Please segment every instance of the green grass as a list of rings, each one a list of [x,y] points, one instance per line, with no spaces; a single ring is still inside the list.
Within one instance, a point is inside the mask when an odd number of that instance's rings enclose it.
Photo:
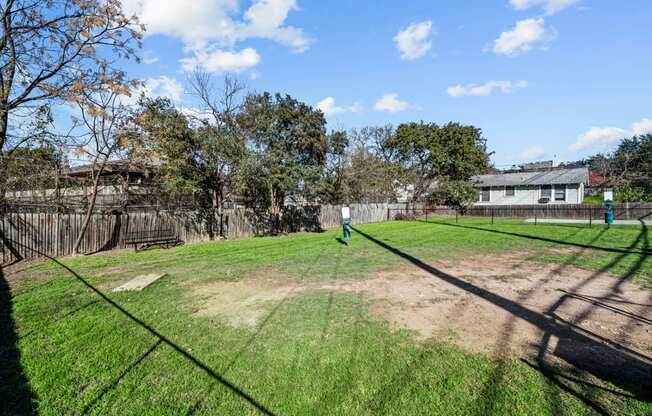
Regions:
[[[593,196],[585,196],[582,203],[586,205],[604,205],[604,197],[601,195],[595,195]]]
[[[22,272],[5,304],[11,303],[14,328],[4,325],[1,336],[0,413],[9,414],[32,399],[40,415],[80,414],[153,415],[200,414],[257,414],[254,401],[274,414],[373,414],[520,415],[595,414],[582,398],[611,414],[652,415],[652,404],[564,378],[564,388],[517,358],[495,358],[465,351],[443,339],[418,340],[408,331],[390,331],[387,324],[372,316],[365,297],[317,289],[269,303],[266,315],[253,327],[232,327],[218,317],[197,317],[198,300],[190,289],[219,281],[236,281],[257,273],[310,282],[347,278],[360,279],[379,269],[405,264],[406,259],[355,232],[348,248],[337,242],[338,231],[302,233],[291,236],[188,245],[168,250],[125,251],[37,264]],[[647,232],[635,227],[582,227],[526,224],[502,220],[491,226],[485,219],[465,218],[460,220],[437,218],[438,223],[394,222],[361,226],[357,229],[423,263],[487,252],[524,251],[532,260],[567,264],[594,270],[605,270],[652,287],[652,258],[644,252],[650,249]],[[108,289],[138,273],[164,271],[169,275],[140,293],[112,293]],[[18,394],[19,371],[28,381],[32,394]],[[570,252],[545,249],[594,246],[581,256]],[[12,352],[21,354],[19,363],[11,363]],[[603,387],[618,388],[605,382]]]

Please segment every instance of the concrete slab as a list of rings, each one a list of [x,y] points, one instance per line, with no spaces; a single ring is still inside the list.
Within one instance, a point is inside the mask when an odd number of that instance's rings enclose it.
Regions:
[[[165,273],[154,273],[150,274],[138,276],[118,287],[112,290],[114,292],[129,291],[142,291],[142,290],[161,278],[167,274]]]
[[[537,223],[548,224],[589,224],[589,219],[544,219],[540,218],[536,220]],[[642,224],[647,225],[652,225],[652,220],[638,221],[640,220],[615,220],[613,225],[632,225],[641,226]],[[605,224],[603,219],[595,219],[591,222],[596,225]],[[530,218],[525,220],[525,222],[530,223],[536,223],[534,218]]]

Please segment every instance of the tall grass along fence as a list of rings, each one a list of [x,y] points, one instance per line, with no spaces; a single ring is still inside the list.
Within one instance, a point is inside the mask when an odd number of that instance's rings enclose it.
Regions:
[[[604,220],[605,205],[559,204],[541,204],[539,205],[479,205],[473,206],[462,212],[450,207],[390,207],[388,219],[396,219],[417,217],[444,216],[468,216],[494,218],[517,218],[537,220],[542,219],[558,219],[581,220],[589,222]],[[613,209],[616,220],[635,220],[652,221],[652,203],[623,203],[614,205]]]
[[[60,213],[35,209],[25,212],[7,212],[0,215],[0,260],[4,264],[20,259],[48,256],[57,257],[73,254],[73,247],[85,218],[83,213]],[[170,230],[183,242],[209,241],[212,232],[206,228],[207,221],[199,211],[164,211],[142,210],[93,214],[81,243],[80,252],[85,254],[126,247],[125,241],[128,233],[155,233],[161,230]],[[315,231],[341,226],[341,206],[323,205],[321,206],[287,207],[281,218],[280,228],[282,232]],[[270,224],[256,216],[252,211],[245,209],[232,209],[214,217],[212,234],[237,239],[270,234]],[[397,204],[378,203],[374,204],[351,204],[352,223],[359,224],[389,220],[391,210],[397,208]]]

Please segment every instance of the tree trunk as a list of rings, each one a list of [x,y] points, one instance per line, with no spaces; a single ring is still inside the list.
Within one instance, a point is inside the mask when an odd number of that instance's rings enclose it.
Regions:
[[[103,162],[96,176],[93,181],[91,198],[90,199],[82,226],[73,248],[73,254],[78,255],[80,246],[86,231],[90,222],[91,217],[95,207],[96,201],[99,185],[100,178],[105,166],[105,162]]]
[[[4,108],[0,108],[0,154],[4,154],[5,149],[4,148],[7,141],[8,119],[8,112],[4,104],[0,104]]]
[[[217,191],[214,189],[210,190],[211,203],[211,207],[208,214],[208,232],[210,240],[214,240],[216,236],[215,235],[215,231],[216,213],[219,207],[219,203],[217,195]]]
[[[270,199],[271,221],[272,232],[275,234],[280,232],[280,212],[279,205],[283,203],[279,201],[279,196],[273,185],[269,185]]]
[[[6,158],[6,153],[4,148],[7,141],[8,117],[8,111],[3,107],[0,111],[0,208],[4,208],[6,202],[7,182],[8,179],[6,170],[8,165],[8,161]],[[4,106],[2,103],[0,106]]]

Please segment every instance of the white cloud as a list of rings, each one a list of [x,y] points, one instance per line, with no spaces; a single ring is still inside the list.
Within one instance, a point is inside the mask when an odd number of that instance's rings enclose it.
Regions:
[[[337,106],[333,97],[326,97],[317,104],[317,108],[323,112],[325,116],[333,115],[346,112],[347,111],[345,108]]]
[[[252,37],[257,37],[270,39],[291,47],[295,52],[303,52],[309,48],[311,41],[304,33],[302,29],[290,26],[283,26],[284,23],[290,11],[298,10],[297,0],[257,0],[245,13],[245,23],[240,26],[237,34],[240,39],[244,39]]]
[[[400,31],[393,39],[400,53],[401,59],[408,60],[413,60],[424,56],[432,47],[432,43],[430,42],[432,26],[432,21],[430,20],[412,24]]]
[[[579,2],[579,0],[510,0],[510,4],[514,9],[519,10],[525,10],[529,9],[533,7],[542,7],[547,15],[552,15]]]
[[[623,139],[639,135],[652,134],[652,119],[644,118],[639,121],[632,123],[631,128],[628,130],[616,127],[591,127],[586,132],[579,136],[575,142],[568,147],[572,151],[580,151],[590,149],[603,150],[618,143]]]
[[[183,101],[184,87],[176,79],[165,76],[161,76],[157,78],[150,78],[146,80],[144,89],[148,95],[158,97],[165,97],[174,102],[179,103]]]
[[[399,94],[391,93],[390,94],[386,94],[377,100],[374,107],[376,111],[384,111],[394,113],[405,111],[414,107],[409,102],[400,100],[397,95]]]
[[[134,14],[138,16],[141,23],[147,26],[146,35],[161,34],[180,38],[189,45],[215,39],[233,42],[238,25],[230,16],[238,10],[238,0],[195,0],[186,2],[175,0],[123,0],[123,6],[127,14]]]
[[[256,66],[260,63],[261,57],[254,48],[247,48],[240,51],[229,51],[217,50],[208,52],[201,50],[196,52],[194,58],[186,58],[181,60],[183,70],[190,71],[199,68],[204,71],[216,73],[233,72],[237,73]]]
[[[363,107],[359,102],[355,102],[354,104],[348,107],[349,111],[353,113],[359,113],[363,111]]]
[[[534,44],[548,40],[553,37],[545,27],[543,18],[533,18],[520,21],[516,23],[515,27],[511,30],[503,32],[494,42],[493,52],[497,54],[510,55],[515,55],[527,52],[532,49]]]
[[[165,76],[161,76],[156,78],[148,78],[137,88],[131,91],[131,95],[122,97],[121,99],[121,103],[128,106],[136,105],[141,95],[154,98],[159,97],[169,98],[173,103],[178,104],[183,103],[183,95],[185,91],[184,86],[175,79]]]
[[[452,97],[475,96],[489,96],[496,90],[506,94],[511,93],[516,88],[525,88],[528,86],[528,82],[523,80],[515,82],[509,81],[503,81],[491,80],[481,85],[475,84],[459,85],[447,88],[447,93]]]
[[[632,131],[633,135],[637,136],[649,134],[652,134],[652,119],[645,118],[640,121],[632,124]]]
[[[183,41],[185,52],[193,54],[193,58],[185,58],[182,63],[186,63],[190,60],[201,61],[209,60],[209,54],[217,57],[229,52],[234,55],[223,55],[226,59],[233,59],[235,55],[243,53],[234,51],[237,43],[252,38],[268,39],[288,46],[296,52],[303,52],[309,48],[311,41],[300,28],[285,25],[285,21],[290,12],[298,9],[297,0],[254,0],[250,7],[240,14],[238,0],[194,0],[190,1],[168,0],[122,0],[126,13],[137,15],[142,23],[147,27],[146,35],[160,34],[178,38]],[[230,63],[224,65],[213,62],[210,66],[220,69],[234,67],[239,70],[244,66]],[[247,51],[249,59],[254,56]],[[248,66],[253,61],[248,59]]]
[[[545,149],[542,145],[538,145],[526,149],[521,152],[520,157],[528,161],[537,160],[541,158],[545,155]]]
[[[628,132],[624,129],[613,127],[592,127],[577,138],[577,141],[569,146],[570,151],[581,151],[589,148],[602,147],[602,148],[616,143],[628,136]]]
[[[362,111],[362,107],[360,103],[357,102],[350,106],[344,107],[336,105],[335,99],[329,96],[320,101],[316,106],[319,109],[327,116],[348,112],[354,113],[358,113]]]
[[[155,63],[159,61],[159,58],[153,54],[154,53],[150,50],[146,50],[148,51],[145,51],[143,56],[142,61],[144,64],[149,65]]]
[[[183,107],[179,109],[181,113],[185,115],[194,126],[196,122],[208,121],[212,119],[212,115],[209,111],[205,110],[195,107]]]

